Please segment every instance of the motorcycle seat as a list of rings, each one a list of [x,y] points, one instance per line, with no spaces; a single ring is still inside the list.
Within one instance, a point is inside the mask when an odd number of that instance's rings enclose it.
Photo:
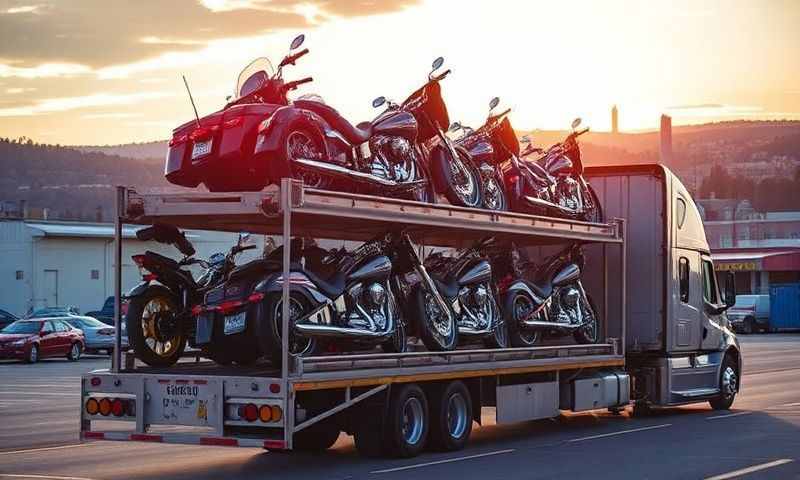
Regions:
[[[527,282],[535,294],[539,296],[543,299],[547,298],[552,294],[553,290],[552,283],[548,282],[547,283],[543,283]]]
[[[237,266],[231,271],[229,279],[232,280],[237,280],[242,278],[255,276],[255,278],[271,272],[281,271],[283,262],[274,260],[257,259]],[[299,264],[292,262],[291,264],[291,268],[299,268]]]
[[[372,136],[373,130],[373,125],[369,122],[363,122],[354,127],[349,121],[339,114],[337,110],[323,103],[309,100],[295,100],[294,105],[299,108],[310,110],[324,119],[334,130],[338,132],[349,142],[353,145],[358,145],[367,141]]]
[[[309,270],[303,270],[302,272],[312,281],[323,294],[332,299],[336,299],[344,292],[346,285],[346,272],[338,271],[326,280]]]
[[[437,288],[442,296],[446,298],[453,298],[457,296],[459,291],[459,284],[455,278],[443,278],[434,274],[432,277]]]

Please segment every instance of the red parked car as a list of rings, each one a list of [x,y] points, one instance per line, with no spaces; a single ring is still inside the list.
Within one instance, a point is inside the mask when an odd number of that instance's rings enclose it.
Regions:
[[[58,319],[29,319],[27,320],[19,320],[9,325],[0,331],[0,359],[16,359],[23,360],[28,363],[35,363],[41,358],[59,356],[64,356],[71,361],[78,361],[85,345],[84,335],[82,331],[71,326],[65,321]]]

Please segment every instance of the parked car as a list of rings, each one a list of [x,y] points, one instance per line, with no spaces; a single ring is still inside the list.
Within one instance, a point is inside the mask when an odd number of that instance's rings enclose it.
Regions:
[[[731,324],[735,331],[743,333],[751,333],[759,331],[769,331],[770,327],[770,295],[737,295],[735,305],[727,311],[727,316]]]
[[[85,342],[83,332],[64,321],[57,319],[33,319],[19,320],[4,328],[0,333],[0,359],[16,359],[23,360],[28,363],[36,363],[39,359],[47,357],[64,356],[71,361],[77,361],[84,349]]]
[[[75,315],[80,315],[80,312],[78,308],[73,306],[58,306],[54,307],[46,307],[36,310],[26,318],[30,319],[49,318],[63,317]]]
[[[101,310],[87,312],[85,315],[89,317],[93,317],[107,325],[114,325],[115,296],[110,296],[106,298]],[[121,305],[121,311],[123,319],[127,312],[128,301],[124,299]]]
[[[71,316],[60,319],[70,324],[73,327],[83,331],[85,338],[85,349],[86,353],[98,353],[102,350],[109,354],[112,352],[114,345],[115,328],[104,323],[95,318],[87,316]],[[122,347],[127,349],[128,340],[124,330],[122,332]]]
[[[15,321],[19,320],[19,318],[13,314],[4,310],[0,309],[0,330],[1,330]]]

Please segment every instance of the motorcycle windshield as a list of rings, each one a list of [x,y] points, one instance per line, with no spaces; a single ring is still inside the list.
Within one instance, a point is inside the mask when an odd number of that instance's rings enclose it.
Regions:
[[[246,66],[239,75],[237,81],[233,97],[234,100],[241,98],[256,91],[264,85],[274,74],[274,70],[270,61],[266,57],[261,57],[256,59]]]

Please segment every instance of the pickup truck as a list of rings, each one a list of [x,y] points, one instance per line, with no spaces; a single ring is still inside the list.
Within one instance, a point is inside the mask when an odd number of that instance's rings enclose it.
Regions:
[[[733,328],[738,332],[748,334],[760,331],[765,332],[769,331],[770,327],[770,295],[737,295],[735,305],[728,310],[727,316]]]

